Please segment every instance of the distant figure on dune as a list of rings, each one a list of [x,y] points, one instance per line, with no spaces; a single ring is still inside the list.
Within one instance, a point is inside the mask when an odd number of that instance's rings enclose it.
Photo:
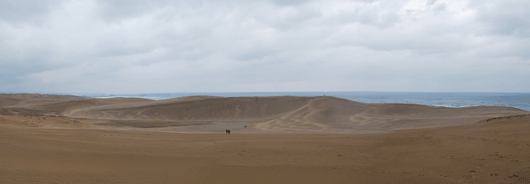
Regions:
[[[230,130],[226,129],[226,134],[230,134]]]

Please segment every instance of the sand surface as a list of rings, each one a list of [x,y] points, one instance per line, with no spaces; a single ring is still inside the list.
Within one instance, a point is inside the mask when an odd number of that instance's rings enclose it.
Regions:
[[[330,97],[291,97],[249,98],[189,97],[158,101],[139,99],[85,99],[75,97],[27,94],[23,95],[0,95],[0,183],[530,183],[530,116],[530,112],[508,107],[486,107],[452,108],[399,104],[367,104]],[[226,128],[233,130],[230,136],[223,133]]]

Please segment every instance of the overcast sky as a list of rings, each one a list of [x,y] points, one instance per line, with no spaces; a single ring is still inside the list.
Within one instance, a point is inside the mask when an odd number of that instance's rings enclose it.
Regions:
[[[169,0],[165,1],[123,0],[57,0],[45,1],[23,0],[0,0],[0,92],[57,93],[138,93],[185,92],[353,91],[498,92],[530,92],[530,0],[335,0],[263,0],[259,1],[241,0]]]

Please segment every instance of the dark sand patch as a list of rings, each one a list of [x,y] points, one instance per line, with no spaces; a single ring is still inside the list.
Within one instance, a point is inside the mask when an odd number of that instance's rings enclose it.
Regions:
[[[137,120],[112,120],[112,121],[104,123],[98,123],[95,125],[109,126],[118,127],[122,127],[143,128],[155,128],[174,127],[182,126],[201,125],[206,125],[211,123],[209,122],[188,122],[166,121],[159,121]]]

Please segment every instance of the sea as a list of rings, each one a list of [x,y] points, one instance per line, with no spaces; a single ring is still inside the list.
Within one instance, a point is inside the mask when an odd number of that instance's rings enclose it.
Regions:
[[[126,98],[142,98],[154,100],[162,100],[181,97],[192,96],[208,96],[231,97],[257,97],[286,96],[302,96],[306,97],[323,96],[331,96],[360,102],[371,103],[377,103],[381,104],[388,103],[415,104],[450,107],[455,108],[460,107],[483,106],[502,106],[518,108],[523,110],[530,111],[530,93],[501,93],[479,92],[222,92],[214,93],[153,93],[121,94],[95,94],[97,93],[83,94],[79,93],[75,94],[65,94],[76,96],[92,98],[115,98],[119,97]]]

